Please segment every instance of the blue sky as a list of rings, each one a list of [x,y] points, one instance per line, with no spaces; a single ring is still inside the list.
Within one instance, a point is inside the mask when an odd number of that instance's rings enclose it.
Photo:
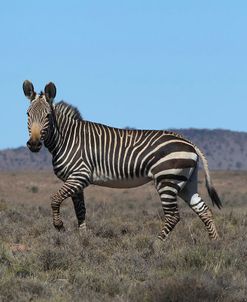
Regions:
[[[247,132],[247,1],[137,1],[133,0],[117,1],[46,1],[0,1],[0,65],[1,111],[0,126],[1,132],[0,149],[24,145],[28,139],[26,111],[29,104],[22,91],[22,84],[25,79],[31,80],[37,91],[42,90],[47,82],[52,81],[57,85],[57,101],[63,99],[78,107],[85,119],[120,127],[128,126],[149,129],[184,128],[223,128]]]

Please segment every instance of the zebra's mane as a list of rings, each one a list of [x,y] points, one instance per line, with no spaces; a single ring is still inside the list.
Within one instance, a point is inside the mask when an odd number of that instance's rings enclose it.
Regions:
[[[55,110],[57,114],[63,114],[73,119],[78,120],[83,120],[83,119],[78,109],[75,107],[63,101],[61,101],[56,104],[55,105]]]

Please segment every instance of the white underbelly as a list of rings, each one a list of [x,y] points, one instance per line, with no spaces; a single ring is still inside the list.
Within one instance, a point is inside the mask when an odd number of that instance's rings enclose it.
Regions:
[[[94,185],[97,185],[112,188],[132,188],[140,186],[145,184],[151,181],[152,179],[148,177],[137,178],[129,179],[114,179],[103,177],[94,177],[93,182]]]

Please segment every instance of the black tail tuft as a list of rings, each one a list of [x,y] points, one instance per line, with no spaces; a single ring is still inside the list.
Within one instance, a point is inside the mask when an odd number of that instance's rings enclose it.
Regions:
[[[218,194],[213,186],[208,184],[208,182],[206,182],[206,186],[207,186],[208,193],[212,201],[213,205],[217,204],[215,205],[220,209],[222,208],[222,204],[220,199],[218,195]]]

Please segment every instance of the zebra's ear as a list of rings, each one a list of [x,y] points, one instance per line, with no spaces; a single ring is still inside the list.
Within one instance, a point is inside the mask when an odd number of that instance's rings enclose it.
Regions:
[[[31,101],[35,98],[36,94],[36,91],[35,93],[33,85],[30,81],[26,80],[23,83],[23,90],[26,97]]]
[[[44,89],[47,100],[51,103],[55,97],[56,95],[56,87],[54,83],[51,82],[49,83],[45,86],[45,89]]]

